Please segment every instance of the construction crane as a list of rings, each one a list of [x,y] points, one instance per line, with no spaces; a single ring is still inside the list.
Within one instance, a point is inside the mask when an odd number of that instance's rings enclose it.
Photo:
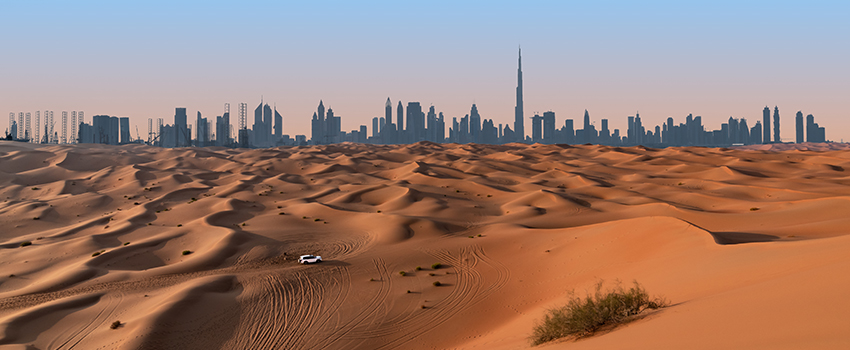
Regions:
[[[138,143],[142,143],[141,139],[139,135],[138,127],[139,126],[135,125],[136,133],[137,136],[136,141]]]

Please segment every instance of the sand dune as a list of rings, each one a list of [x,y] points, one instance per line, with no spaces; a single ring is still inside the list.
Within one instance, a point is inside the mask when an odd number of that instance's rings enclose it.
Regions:
[[[850,348],[850,302],[844,297],[850,286],[850,152],[845,144],[758,145],[726,149],[539,145],[442,145],[430,143],[396,146],[348,144],[255,150],[212,148],[161,149],[137,145],[115,147],[96,145],[46,146],[0,141],[0,344],[0,348],[76,349],[529,349],[532,328],[550,308],[565,304],[570,290],[583,293],[601,280],[640,281],[650,293],[664,295],[672,304],[638,320],[586,339],[559,341],[538,346],[543,349],[718,349]],[[299,254],[322,254],[324,263],[304,267],[294,262]]]

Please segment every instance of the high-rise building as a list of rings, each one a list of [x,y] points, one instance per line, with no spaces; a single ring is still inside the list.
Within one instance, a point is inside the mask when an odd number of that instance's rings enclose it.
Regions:
[[[282,138],[283,132],[283,118],[276,109],[276,105],[274,108],[274,139],[271,143],[272,146],[276,145],[278,141]]]
[[[120,139],[120,144],[126,144],[132,142],[131,137],[129,122],[129,117],[119,117]]]
[[[434,133],[435,132],[436,116],[435,107],[431,105],[425,119],[426,124],[425,129],[425,133],[424,140],[431,141],[429,142],[434,142],[435,138]]]
[[[470,126],[469,124],[470,132],[470,142],[477,143],[481,143],[481,118],[478,111],[476,104],[473,104],[471,108],[470,115]]]
[[[756,124],[751,128],[751,132],[750,133],[751,139],[750,143],[753,144],[761,144],[763,135],[761,122],[757,120]]]
[[[795,118],[796,124],[796,143],[801,143],[805,142],[804,135],[804,121],[803,114],[800,110],[796,114]]]
[[[780,136],[780,117],[779,113],[778,106],[775,106],[775,107],[773,119],[774,126],[773,124],[774,134],[774,142],[778,143],[782,143],[782,140]]]
[[[555,113],[552,111],[548,111],[543,113],[543,134],[542,138],[543,142],[548,144],[552,144],[559,143],[555,136],[556,132],[555,131]]]
[[[396,143],[400,143],[403,144],[408,142],[406,139],[406,134],[404,126],[404,109],[401,101],[399,101],[397,107],[397,121],[396,125],[397,129],[396,136]]]
[[[521,49],[520,47],[518,58],[517,84],[516,93],[515,119],[514,126],[515,141],[520,142],[524,142],[525,135],[524,130],[523,96],[522,87],[521,53]]]
[[[770,110],[768,106],[765,106],[763,113],[763,122],[762,120],[763,136],[762,141],[765,145],[771,143],[770,130]]]
[[[407,106],[407,139],[405,143],[412,143],[420,141],[424,139],[424,113],[423,113],[419,102],[409,102]]]
[[[314,144],[326,144],[327,142],[326,138],[327,133],[326,129],[327,125],[326,120],[326,114],[324,105],[321,99],[317,109],[318,135],[314,135]]]
[[[380,119],[377,117],[373,117],[372,120],[372,131],[373,129],[372,136],[373,138],[375,143],[381,143],[377,141],[380,135],[379,131],[379,127]]]
[[[267,104],[263,104],[263,121],[262,140],[262,147],[269,147],[272,145],[273,119],[274,118],[271,107]]]
[[[537,114],[532,117],[532,142],[539,143],[543,141],[542,131],[543,117]]]
[[[187,121],[186,107],[178,107],[175,109],[174,124],[175,130],[174,137],[174,141],[175,147],[184,147],[189,146],[191,138],[188,128]]]
[[[807,142],[826,142],[825,133],[825,128],[820,126],[814,122],[814,115],[810,114],[806,116]]]
[[[388,96],[385,106],[385,110],[384,123],[389,124],[393,124],[392,115],[392,104]],[[383,135],[384,131],[384,126],[381,129],[381,143],[386,144],[390,143],[390,139],[387,135]]]

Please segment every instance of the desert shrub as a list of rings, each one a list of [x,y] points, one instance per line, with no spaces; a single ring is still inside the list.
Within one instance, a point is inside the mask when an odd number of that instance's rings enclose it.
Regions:
[[[431,284],[433,284],[433,286],[441,286],[441,282],[437,281],[435,281]]]
[[[418,266],[414,268],[416,269],[414,270],[418,271],[422,270],[421,266]]]
[[[33,243],[30,241],[24,241],[20,243],[20,247],[23,247],[31,245]]]
[[[110,325],[110,329],[116,329],[121,326],[121,322],[116,320]]]
[[[408,274],[404,271],[400,271],[399,273],[401,276],[405,276]]]
[[[188,250],[184,250],[183,252],[182,250],[182,255],[188,255],[192,253],[192,251]]]
[[[177,227],[182,227],[182,224],[178,224]]]
[[[431,268],[436,270],[437,269],[441,268],[442,266],[442,264],[440,263],[435,263],[431,265]]]
[[[550,310],[543,320],[535,327],[531,340],[533,346],[557,339],[569,336],[583,337],[591,335],[603,326],[625,323],[632,317],[647,309],[656,309],[668,305],[665,299],[656,297],[652,299],[642,286],[635,281],[630,289],[626,289],[619,284],[610,290],[603,291],[601,282],[597,283],[595,292],[583,298],[577,297],[571,291],[569,302],[563,307]]]
[[[33,220],[40,220],[40,217],[33,217]]]
[[[131,242],[126,242],[122,244],[125,246],[131,244],[129,243]]]
[[[751,210],[749,211],[757,211],[761,209],[757,207],[753,207],[749,209]]]

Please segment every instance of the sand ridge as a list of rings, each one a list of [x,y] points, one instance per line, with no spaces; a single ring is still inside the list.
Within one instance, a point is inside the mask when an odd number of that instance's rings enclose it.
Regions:
[[[844,144],[773,145],[730,149],[683,147],[661,149],[588,145],[443,145],[425,142],[396,146],[345,144],[248,150],[216,148],[163,149],[138,145],[38,145],[0,141],[0,302],[0,346],[77,349],[253,348],[356,349],[528,349],[531,330],[547,309],[565,303],[568,291],[584,292],[600,280],[640,281],[650,293],[665,295],[673,304],[640,320],[589,339],[551,343],[540,348],[798,348],[806,344],[822,348],[850,347],[850,326],[844,317],[850,308],[842,293],[850,287],[849,235],[850,221],[850,154]],[[324,263],[300,266],[294,258],[305,253],[322,254]],[[113,330],[108,326],[118,319],[123,325]]]

